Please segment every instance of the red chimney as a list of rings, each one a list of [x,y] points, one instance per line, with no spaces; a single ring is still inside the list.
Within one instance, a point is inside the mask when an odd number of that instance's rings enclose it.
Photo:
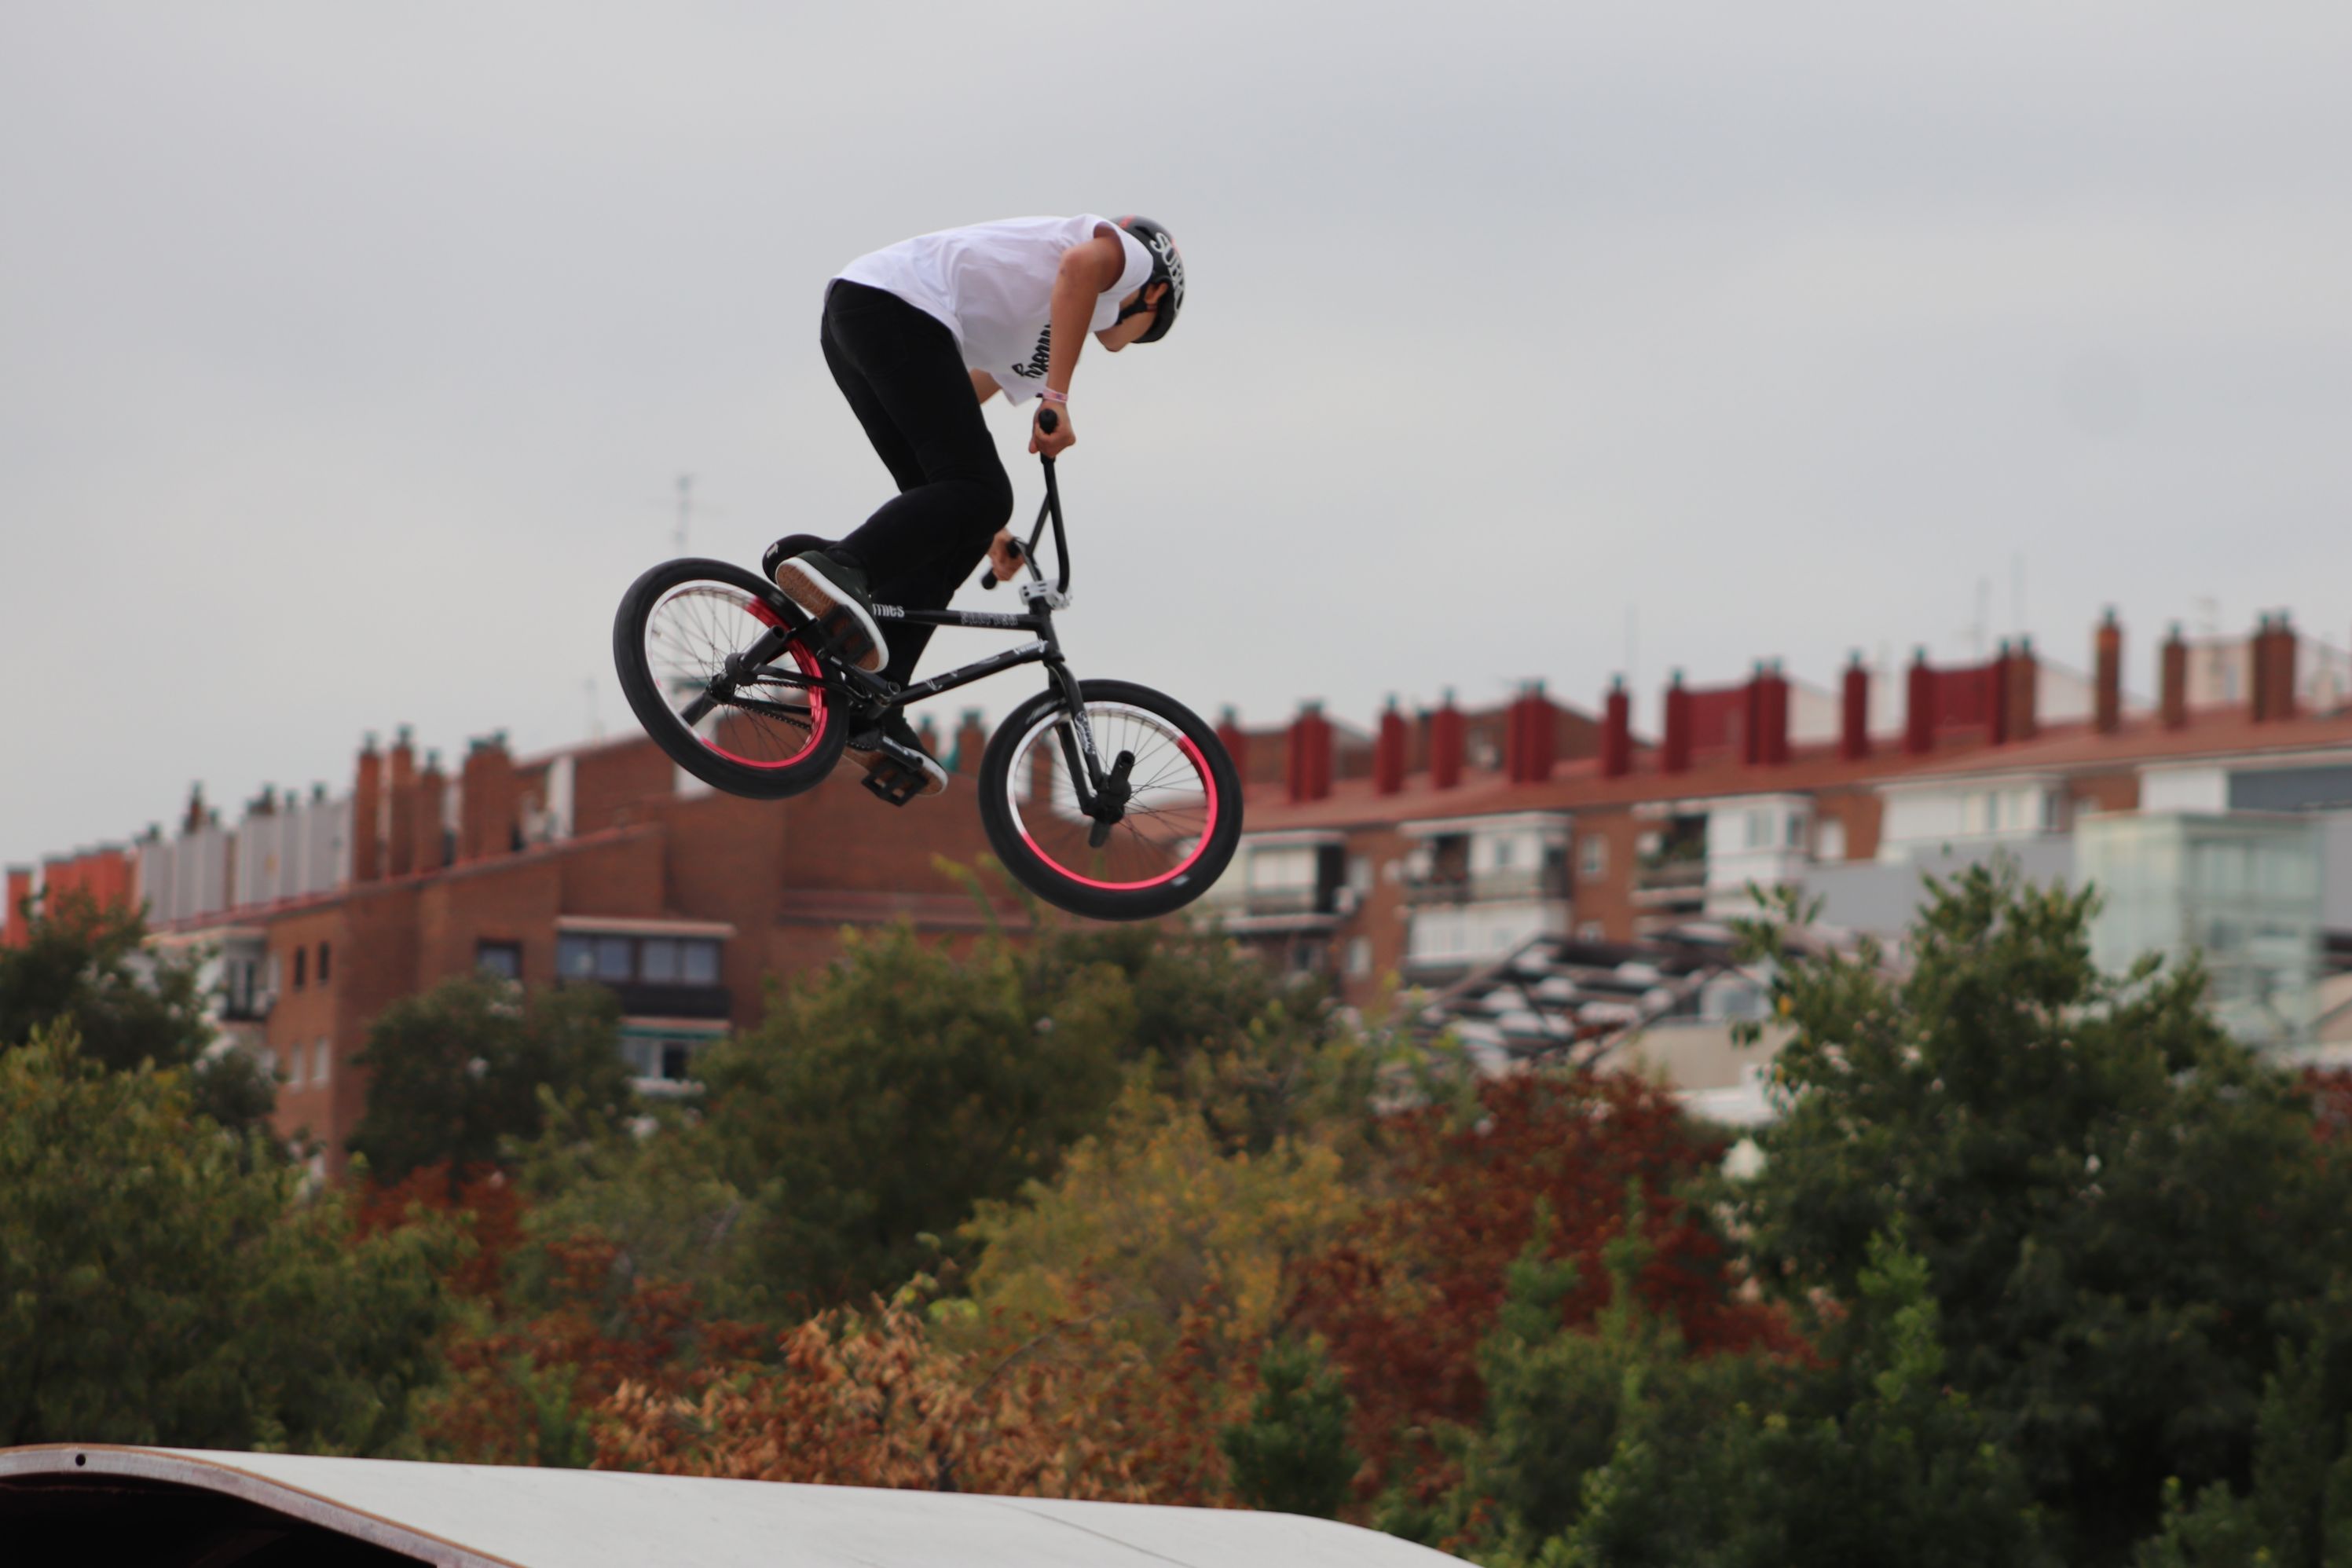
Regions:
[[[1405,776],[1408,747],[1407,726],[1398,709],[1395,697],[1391,695],[1379,720],[1374,753],[1373,776],[1376,794],[1386,795],[1401,793]]]
[[[1999,645],[1995,657],[1979,669],[1979,678],[1988,724],[1988,741],[1993,744],[2000,744],[2011,739],[2009,715],[2011,647],[2004,638]]]
[[[19,947],[26,945],[30,939],[29,922],[25,907],[31,897],[33,870],[31,867],[12,867],[5,869],[5,910],[0,911],[0,946]]]
[[[1759,694],[1757,749],[1759,761],[1766,765],[1783,765],[1789,762],[1789,684],[1780,669],[1779,660],[1774,660],[1757,676]]]
[[[1322,715],[1319,702],[1307,702],[1289,729],[1286,774],[1287,796],[1294,803],[1328,798],[1332,784],[1331,727]]]
[[[1934,676],[1927,664],[1926,647],[1920,647],[1915,650],[1915,659],[1907,673],[1906,706],[1904,751],[1911,754],[1925,754],[1933,750],[1935,728],[1934,702],[1935,689]]]
[[[988,733],[982,722],[982,710],[974,708],[961,710],[950,763],[950,771],[968,776],[976,776],[980,771],[988,739]],[[1111,759],[1106,759],[1104,766],[1109,766]]]
[[[387,875],[395,878],[410,875],[415,868],[415,768],[410,727],[404,725],[398,728],[389,759],[389,800]]]
[[[1451,789],[1459,784],[1464,764],[1465,743],[1465,721],[1451,689],[1446,690],[1442,706],[1431,716],[1430,746],[1430,770],[1433,787],[1439,789]]]
[[[414,809],[413,840],[415,845],[415,868],[424,873],[440,869],[446,865],[444,819],[446,782],[439,763],[437,752],[427,752],[425,765],[417,779],[413,796]]]
[[[2114,608],[2109,606],[2095,634],[2095,726],[2099,732],[2113,732],[2120,727],[2123,638]]]
[[[1843,677],[1840,757],[1848,761],[1863,760],[1870,756],[1871,745],[1868,731],[1869,676],[1859,649],[1853,651]]]
[[[2015,650],[2010,654],[2004,666],[2006,685],[2005,716],[2010,740],[2021,742],[2033,739],[2038,733],[2038,662],[2029,637],[2021,637]]]
[[[1765,725],[1764,706],[1765,665],[1759,660],[1753,666],[1750,679],[1744,689],[1740,738],[1741,760],[1744,764],[1753,766],[1761,760]]]
[[[1602,776],[1614,778],[1626,775],[1631,770],[1630,700],[1622,675],[1613,678],[1604,703],[1604,722],[1601,757]]]
[[[511,852],[520,826],[520,788],[502,731],[472,741],[463,767],[459,858],[471,861]]]
[[[1664,700],[1664,731],[1661,763],[1663,771],[1671,773],[1687,772],[1691,762],[1692,727],[1689,693],[1683,684],[1683,671],[1675,669]]]
[[[1540,783],[1550,778],[1554,744],[1552,708],[1539,681],[1523,689],[1508,710],[1506,736],[1506,774],[1512,784]]]
[[[2295,639],[2284,612],[2262,616],[2251,647],[2253,720],[2260,722],[2293,718],[2295,708],[2294,684],[2296,655]]]
[[[2169,629],[2168,637],[2160,650],[2160,710],[2162,724],[2168,729],[2181,729],[2187,724],[2187,694],[2188,650],[2177,622]]]
[[[1233,706],[1227,706],[1223,710],[1216,731],[1217,736],[1234,764],[1235,776],[1246,782],[1248,778],[1248,745],[1246,733],[1239,724],[1237,711]]]
[[[383,875],[379,832],[382,800],[382,761],[373,733],[368,735],[357,763],[351,825],[351,879],[355,885],[377,880]],[[198,810],[199,803],[192,799],[191,816]]]

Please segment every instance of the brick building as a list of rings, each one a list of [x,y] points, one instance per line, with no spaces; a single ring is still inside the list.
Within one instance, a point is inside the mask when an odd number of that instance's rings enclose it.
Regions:
[[[1444,987],[1544,937],[1620,942],[1746,910],[1750,883],[1801,887],[1825,897],[1827,921],[1858,930],[1898,930],[1916,899],[1920,876],[2006,848],[2040,878],[2074,876],[2079,850],[2122,816],[2186,816],[2217,857],[2296,862],[2276,906],[2202,919],[2196,941],[2226,942],[2256,921],[2274,946],[2310,948],[2316,969],[2352,967],[2352,659],[2266,616],[2249,638],[2189,641],[2175,627],[2158,652],[2154,706],[2126,700],[2123,629],[2111,615],[2092,632],[2088,676],[2052,665],[2023,641],[1979,664],[1937,668],[1921,653],[1893,677],[1853,661],[1831,689],[1804,687],[1766,663],[1736,684],[1696,688],[1676,675],[1662,694],[1659,732],[1637,737],[1622,684],[1604,693],[1597,718],[1559,706],[1535,686],[1491,710],[1385,711],[1368,733],[1351,736],[1310,705],[1283,731],[1228,735],[1249,754],[1248,831],[1234,864],[1204,904],[1276,964],[1332,973],[1353,998],[1368,1000],[1387,975]]]
[[[226,1042],[261,1055],[279,1076],[278,1126],[323,1139],[331,1173],[364,1107],[365,1081],[351,1062],[382,1008],[449,976],[483,969],[533,984],[592,980],[614,988],[624,1005],[624,1048],[648,1086],[680,1078],[699,1044],[761,1016],[767,981],[830,961],[845,929],[907,920],[922,932],[968,937],[991,918],[936,862],[971,863],[985,848],[971,782],[920,807],[896,811],[857,788],[855,768],[788,802],[751,802],[708,791],[639,737],[516,761],[499,735],[475,741],[454,773],[416,751],[404,730],[389,748],[368,740],[348,793],[264,791],[230,828],[197,795],[175,831],[9,873],[11,910],[26,893],[71,886],[148,907],[158,948],[201,954]],[[965,775],[975,774],[984,737],[969,716],[950,757]]]

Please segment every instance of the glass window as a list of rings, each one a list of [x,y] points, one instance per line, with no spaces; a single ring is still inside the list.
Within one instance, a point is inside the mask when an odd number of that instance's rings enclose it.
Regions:
[[[1746,847],[1756,848],[1769,847],[1770,838],[1769,814],[1760,810],[1752,810],[1746,813],[1745,821]]]
[[[485,941],[477,943],[477,969],[482,973],[507,980],[520,980],[521,954],[520,943],[510,942]]]
[[[644,940],[639,950],[639,978],[654,983],[674,983],[678,980],[680,972],[679,942],[673,939],[656,938]]]
[[[307,948],[298,946],[293,950],[292,965],[292,987],[296,990],[304,989],[306,981]]]
[[[594,977],[606,982],[625,982],[634,977],[634,940],[625,936],[601,936],[594,939]]]
[[[1791,813],[1785,818],[1785,847],[1794,849],[1801,847],[1803,833],[1803,818],[1800,814]]]
[[[315,1086],[324,1086],[330,1081],[331,1071],[331,1047],[330,1039],[321,1038],[313,1046],[311,1080]]]
[[[688,1078],[691,1048],[684,1042],[669,1041],[662,1044],[660,1054],[660,1076],[664,1080],[679,1081]]]
[[[595,971],[595,939],[583,935],[565,934],[559,937],[558,954],[558,973],[560,977],[569,979],[593,977]]]
[[[715,940],[698,939],[680,942],[680,978],[684,984],[703,985],[719,984],[720,943]]]
[[[1586,837],[1581,843],[1580,870],[1582,875],[1589,877],[1600,877],[1606,871],[1608,844],[1605,837],[1594,835]]]
[[[331,976],[331,950],[329,942],[322,941],[318,945],[317,975],[319,983],[322,985],[329,984]]]

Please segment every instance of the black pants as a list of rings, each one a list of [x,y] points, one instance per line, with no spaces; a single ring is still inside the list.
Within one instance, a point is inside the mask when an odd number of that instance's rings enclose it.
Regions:
[[[1013,487],[990,436],[952,333],[936,319],[887,291],[837,279],[827,291],[819,340],[832,374],[900,490],[842,542],[841,550],[867,574],[877,601],[918,608],[944,609],[961,584],[973,580],[993,535],[1010,521]],[[904,684],[931,636],[929,628],[893,622],[887,631],[890,657],[883,676]]]

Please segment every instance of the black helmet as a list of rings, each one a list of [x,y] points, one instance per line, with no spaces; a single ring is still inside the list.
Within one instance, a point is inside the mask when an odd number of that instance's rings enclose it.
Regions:
[[[1117,225],[1140,241],[1152,258],[1152,271],[1140,289],[1147,289],[1153,283],[1165,283],[1169,288],[1157,307],[1154,324],[1136,342],[1151,343],[1165,336],[1173,324],[1184,298],[1185,279],[1182,257],[1171,236],[1160,224],[1141,216],[1130,215],[1117,218]],[[1137,302],[1121,312],[1120,321],[1147,308],[1139,289]]]

